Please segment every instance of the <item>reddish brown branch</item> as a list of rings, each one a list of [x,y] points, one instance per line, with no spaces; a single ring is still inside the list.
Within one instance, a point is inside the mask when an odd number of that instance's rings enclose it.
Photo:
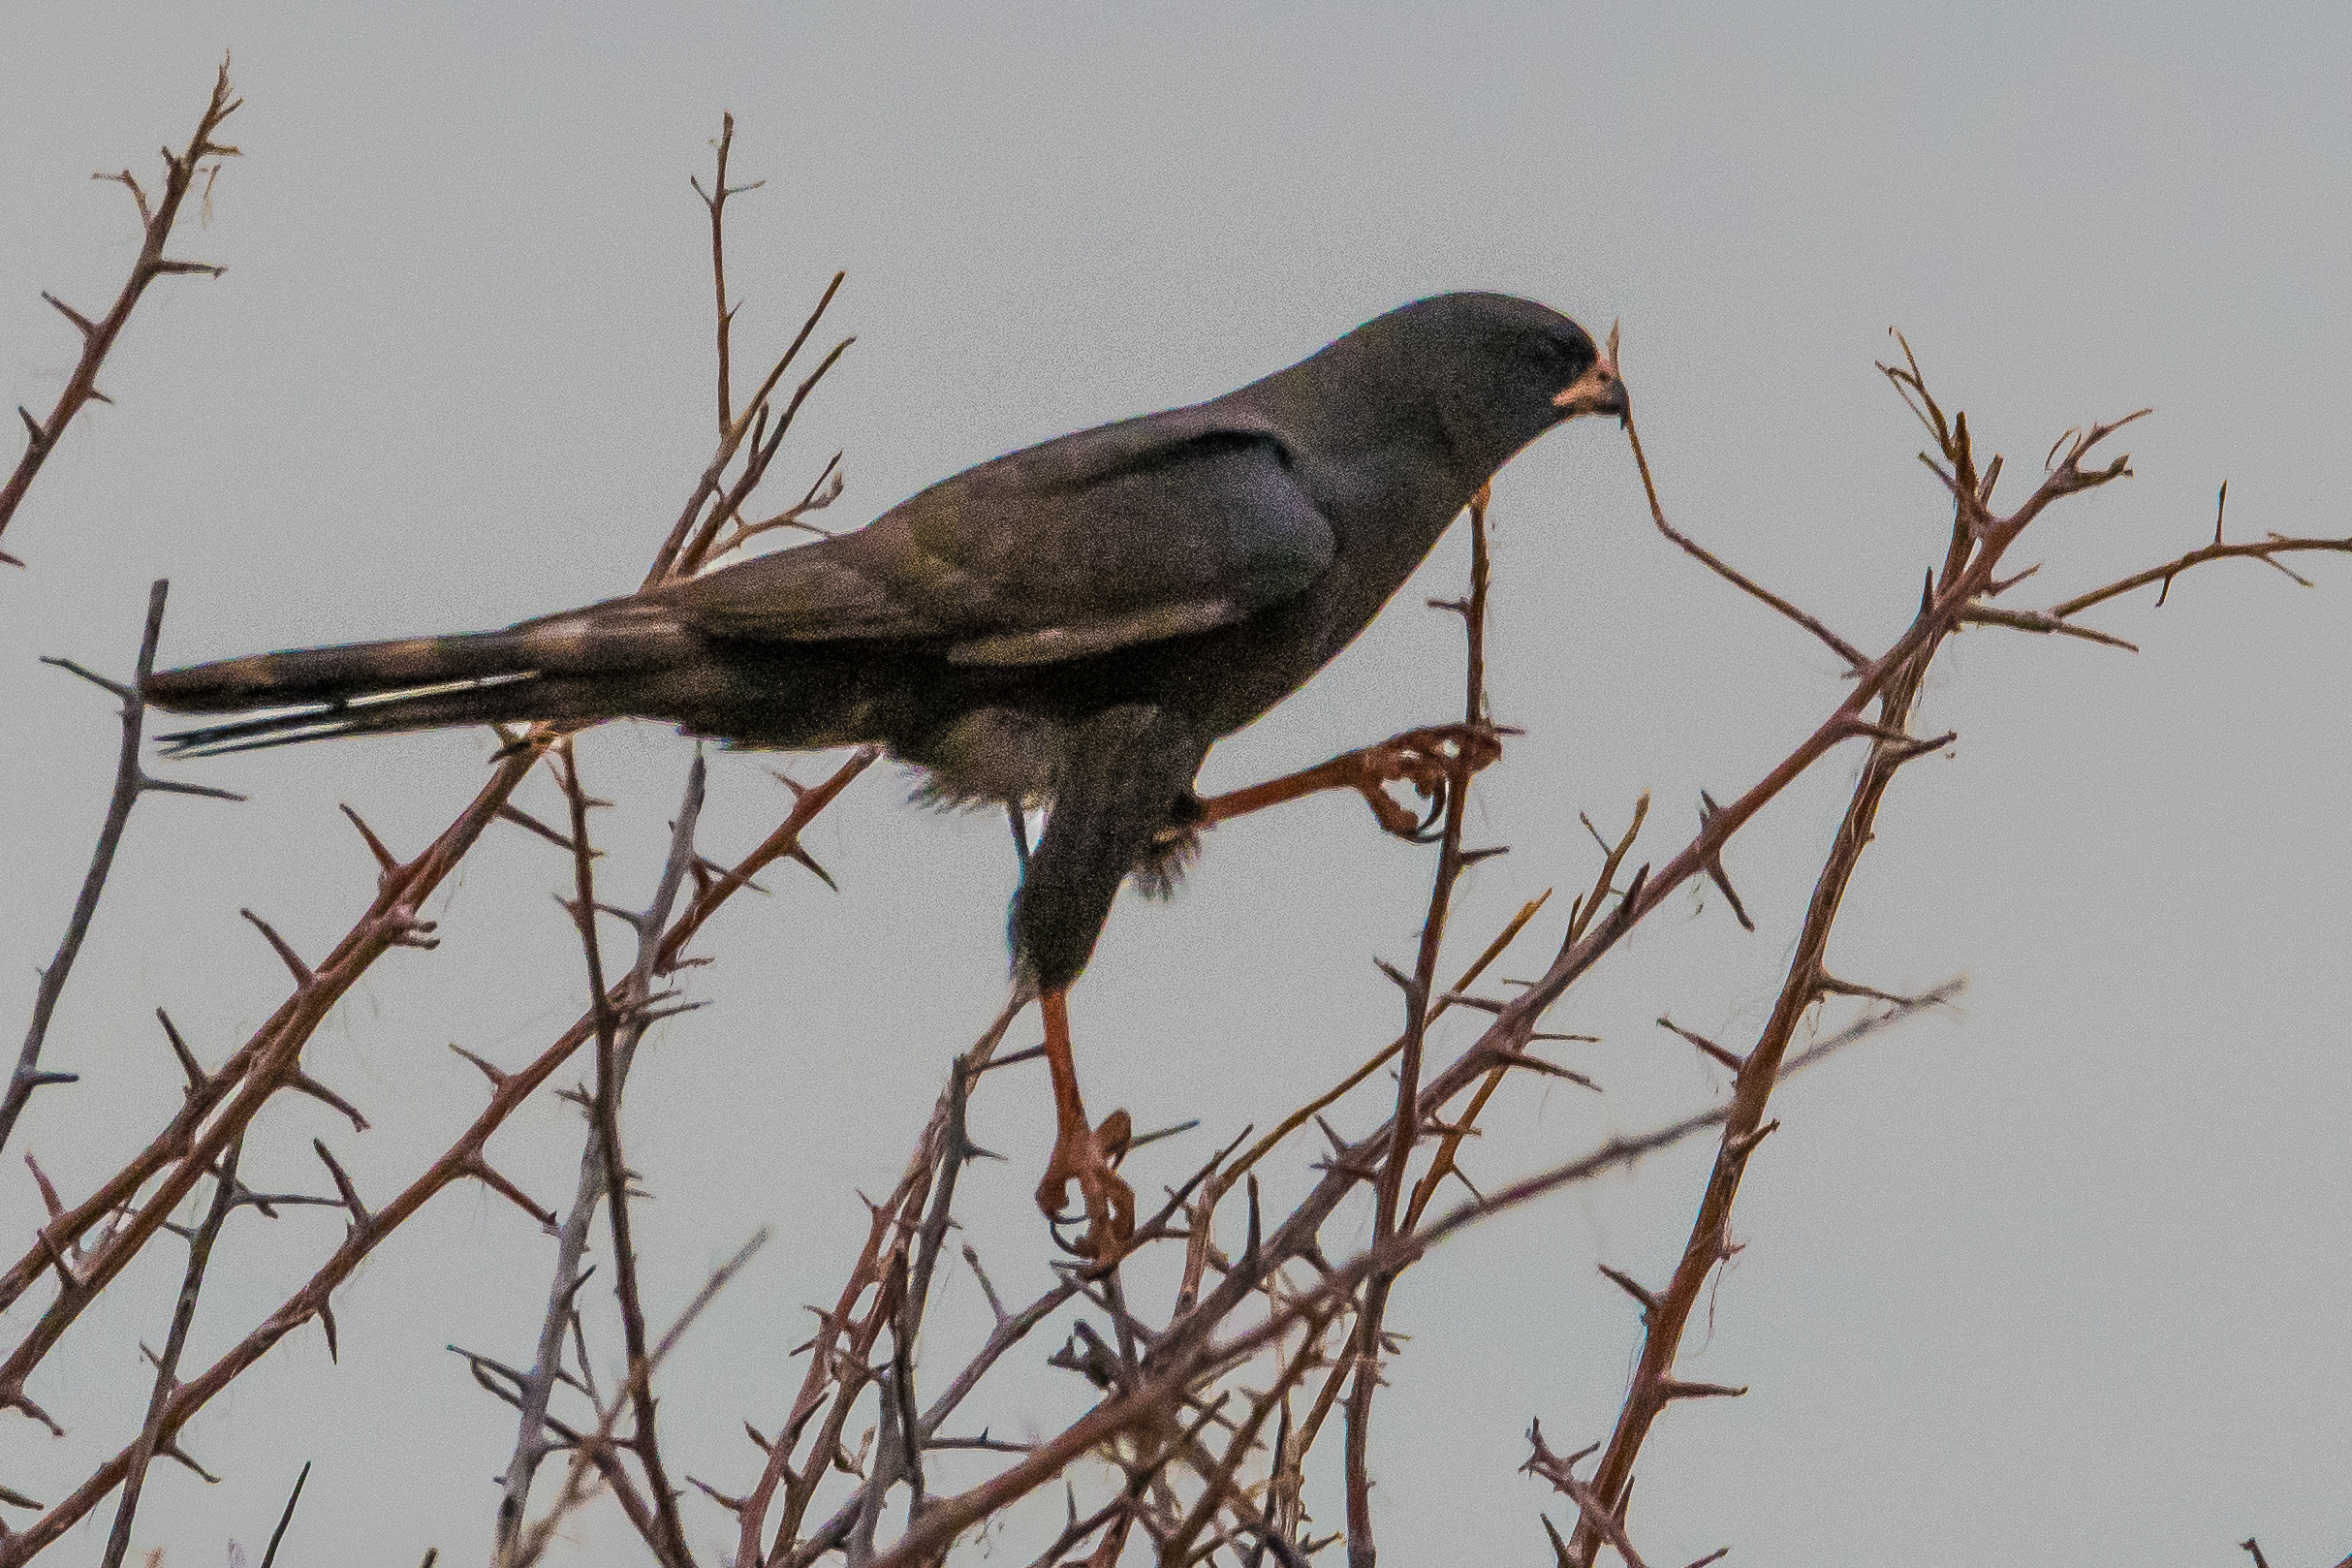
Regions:
[[[738,514],[742,503],[763,479],[785,431],[779,426],[771,439],[768,432],[771,393],[829,307],[846,275],[836,272],[786,353],[773,364],[749,404],[725,430],[717,450],[658,553],[645,580],[648,586],[698,571],[718,532]],[[795,392],[783,425],[853,340],[844,339]],[[751,454],[741,474],[731,485],[725,472],[748,443]]]
[[[716,497],[710,508],[693,531],[677,560],[676,575],[689,576],[706,567],[724,528],[739,518],[743,504],[762,482],[803,403],[856,339],[843,338],[798,386],[779,412],[769,406],[767,388],[741,419],[752,421],[753,428],[744,468],[734,484]],[[790,359],[790,354],[776,366],[779,373]]]
[[[2288,538],[2274,534],[2264,541],[2236,544],[2215,543],[2188,551],[2164,565],[2151,567],[2056,605],[2042,614],[2061,622],[2092,607],[2152,583],[2168,585],[2174,578],[2194,567],[2211,561],[2239,558],[2258,559],[2276,566],[2277,555],[2315,551],[2352,554],[2352,539]],[[2308,587],[2306,580],[2296,580]]]
[[[1654,524],[1666,538],[1726,580],[1811,633],[1844,660],[1851,670],[1860,670],[1871,662],[1859,649],[1828,628],[1824,622],[1754,581],[1669,524],[1637,431],[1630,418],[1626,419],[1626,431],[1642,479]]]
[[[1946,467],[1934,468],[1956,499],[1956,537],[1968,545],[1950,555],[1941,584],[1933,583],[1917,619],[1892,651],[1866,667],[1842,711],[1849,734],[1861,716],[1858,698],[1877,701],[1872,746],[1814,891],[1773,1015],[1740,1067],[1717,1157],[1674,1277],[1645,1318],[1644,1348],[1615,1427],[1590,1483],[1604,1515],[1584,1510],[1569,1552],[1576,1564],[1591,1564],[1606,1535],[1596,1517],[1619,1518],[1636,1457],[1655,1420],[1668,1404],[1696,1391],[1671,1376],[1680,1339],[1709,1277],[1729,1253],[1731,1213],[1748,1160],[1766,1131],[1765,1113],[1797,1025],[1827,990],[1826,949],[1847,887],[1871,837],[1878,808],[1900,767],[1922,753],[1904,735],[1917,693],[1936,651],[1993,579],[2002,551],[2049,503],[2128,473],[2125,457],[2100,469],[2084,469],[2082,461],[2098,442],[2129,420],[2076,435],[2065,458],[2013,516],[1998,518],[1983,504],[1991,485],[1977,473],[1964,417],[1947,423],[1912,362],[1909,371],[1888,371],[1939,439]],[[1740,807],[1709,814],[1709,830]]]
[[[574,1444],[572,1459],[556,1505],[527,1532],[512,1550],[500,1550],[493,1558],[494,1568],[528,1568],[539,1560],[559,1525],[590,1496],[585,1481],[590,1468],[605,1472],[612,1447],[612,1426],[619,1413],[632,1404],[634,1389],[624,1385],[602,1415],[598,1430]],[[767,1241],[770,1233],[763,1227],[731,1258],[712,1271],[639,1369],[643,1377],[654,1373],[718,1293],[725,1288]],[[426,1568],[430,1568],[432,1553],[427,1553]]]
[[[1238,1261],[1223,1284],[1157,1336],[1140,1382],[1110,1396],[1062,1432],[1037,1445],[1007,1470],[963,1493],[934,1500],[900,1540],[876,1558],[870,1568],[910,1568],[930,1562],[957,1534],[1061,1474],[1074,1460],[1128,1432],[1160,1428],[1203,1381],[1246,1363],[1353,1295],[1369,1277],[1406,1268],[1435,1246],[1478,1223],[1566,1188],[1622,1170],[1727,1120],[1729,1107],[1717,1107],[1642,1135],[1614,1138],[1584,1156],[1503,1188],[1486,1199],[1460,1206],[1422,1229],[1401,1232],[1340,1266],[1321,1269],[1318,1286],[1274,1305],[1262,1321],[1221,1339],[1214,1336],[1232,1313],[1280,1264],[1316,1254],[1313,1238],[1337,1203],[1329,1177],[1247,1259]],[[1784,1077],[1817,1064],[1915,1008],[1887,1009],[1788,1059]],[[1366,1157],[1390,1141],[1385,1128],[1354,1145]],[[1951,994],[1949,987],[1919,1001],[1921,1007]]]
[[[2052,612],[2016,611],[1983,604],[1972,605],[1962,613],[1964,623],[1998,626],[2044,635],[2061,635],[2133,652],[2139,651],[2138,645],[2118,637],[2064,621]]]
[[[1376,1184],[1374,1234],[1376,1246],[1397,1234],[1412,1153],[1422,1129],[1421,1089],[1424,1049],[1451,900],[1463,866],[1462,838],[1473,770],[1466,753],[1458,754],[1445,793],[1445,810],[1439,852],[1410,984],[1405,986],[1406,1022],[1398,1056],[1398,1085],[1391,1143]],[[1354,1378],[1348,1401],[1345,1449],[1348,1547],[1350,1568],[1372,1568],[1376,1556],[1370,1513],[1369,1427],[1381,1362],[1381,1327],[1396,1276],[1376,1273],[1366,1284],[1355,1327]],[[1466,640],[1464,723],[1475,726],[1486,722],[1487,702],[1484,643],[1490,571],[1487,526],[1488,491],[1483,488],[1470,504],[1471,560],[1469,592],[1460,606]]]
[[[383,874],[369,909],[265,1025],[212,1078],[204,1094],[191,1097],[172,1123],[90,1198],[46,1226],[24,1257],[0,1277],[0,1310],[14,1302],[40,1275],[58,1247],[73,1244],[163,1174],[164,1183],[95,1253],[80,1282],[66,1288],[0,1365],[0,1408],[21,1405],[24,1380],[69,1325],[147,1240],[267,1100],[298,1073],[300,1051],[323,1018],[377,958],[393,947],[422,944],[418,910],[492,821],[506,813],[511,796],[555,733],[540,726],[500,758],[489,780],[456,820],[420,857]],[[747,424],[739,419],[697,487],[679,526],[689,525],[740,446]],[[698,898],[687,924],[668,937],[659,962],[665,972],[714,902]],[[648,580],[659,580],[675,569],[675,536],[660,552]],[[796,822],[790,821],[771,839],[796,849]],[[728,491],[738,505],[751,486],[740,481]],[[830,783],[835,793],[863,762]],[[826,793],[807,813],[794,813],[802,822],[831,797]],[[788,354],[768,378],[770,388],[791,360]],[[769,442],[760,464],[774,455]]]
[[[145,1244],[270,1096],[286,1085],[297,1069],[301,1049],[323,1019],[377,958],[414,935],[418,905],[456,864],[537,758],[535,747],[507,757],[465,811],[428,849],[385,882],[363,916],[313,973],[212,1079],[229,1089],[227,1102],[199,1132],[193,1098],[169,1129],[92,1198],[45,1229],[43,1242],[0,1285],[11,1299],[29,1283],[48,1243],[78,1237],[141,1190],[149,1175],[162,1174],[162,1184],[90,1255],[74,1286],[62,1290],[0,1365],[0,1402],[21,1393],[24,1379],[62,1336],[65,1330]],[[13,1542],[0,1551],[0,1565],[15,1560]]]
[[[23,1262],[0,1278],[0,1304],[18,1299],[46,1268],[55,1267],[62,1287],[0,1367],[0,1403],[41,1416],[23,1393],[23,1380],[92,1299],[109,1285],[244,1129],[267,1098],[284,1087],[325,1094],[300,1069],[300,1051],[319,1021],[373,960],[392,946],[427,946],[429,926],[416,912],[493,818],[513,813],[508,798],[555,735],[543,726],[510,748],[474,802],[425,852],[403,864],[361,823],[382,873],[375,901],[314,970],[260,920],[255,922],[289,964],[297,989],[266,1025],[216,1073],[204,1074],[173,1035],[191,1084],[179,1115],[94,1195],[69,1211],[56,1205]],[[296,1296],[204,1374],[174,1391],[162,1413],[154,1452],[179,1457],[171,1434],[294,1327],[317,1316],[333,1337],[329,1295],[364,1256],[444,1185],[469,1177],[501,1184],[482,1154],[483,1141],[581,1044],[593,1021],[572,1031],[524,1072],[493,1076],[492,1104],[459,1143],[380,1211],[370,1212],[322,1148],[353,1222],[344,1244]],[[712,911],[774,857],[805,858],[798,833],[874,756],[861,751],[820,788],[803,792],[791,816],[746,862],[705,887],[670,930],[650,923],[637,970],[610,1001],[638,1026],[658,1015],[643,1010],[654,974],[671,969]],[[750,416],[730,429],[647,580],[677,571],[677,548],[706,500],[718,495],[724,506],[706,521],[722,524],[752,492],[777,451],[784,426],[832,360],[804,381],[771,433],[766,398],[792,361],[789,353],[772,370]],[[128,1472],[128,1454],[119,1456],[28,1531],[0,1543],[0,1564],[21,1561],[85,1513]],[[128,174],[124,176],[155,233],[165,227]],[[749,436],[749,472],[724,479]],[[141,777],[138,787],[224,794]],[[161,259],[150,274],[195,268]],[[537,1212],[509,1183],[499,1188]],[[131,704],[136,694],[100,680]],[[184,174],[200,154],[192,153],[174,171]],[[793,352],[817,324],[813,314]],[[205,144],[204,156],[232,151]]]
[[[488,1104],[459,1138],[403,1191],[372,1212],[366,1223],[353,1226],[341,1246],[307,1282],[245,1338],[173,1395],[160,1429],[167,1439],[285,1335],[323,1312],[333,1290],[351,1276],[364,1258],[444,1188],[468,1177],[489,1136],[595,1033],[594,1016],[584,1015],[526,1067],[506,1075],[494,1087]],[[101,1467],[71,1495],[21,1533],[0,1542],[0,1568],[16,1568],[70,1528],[120,1482],[130,1459],[127,1450]],[[737,866],[737,874],[697,896],[670,928],[658,951],[674,959],[691,936],[747,877],[785,853],[782,828]],[[788,824],[794,835],[875,759],[871,751],[856,752],[827,782],[798,799]],[[486,792],[468,815],[477,834],[496,814]],[[609,1000],[616,1010],[633,1005],[630,977]],[[532,759],[518,756],[501,766],[529,768]],[[152,1199],[140,1215],[163,1213]],[[332,963],[320,971],[325,986]]]
[[[605,983],[591,914],[596,902],[589,867],[596,856],[585,830],[586,799],[570,769],[568,741],[564,788],[573,822],[570,836],[547,832],[574,856],[577,899],[571,906],[580,925],[591,982],[591,1019],[599,1040],[599,1084],[574,1202],[560,1225],[548,1216],[557,1240],[554,1270],[532,1369],[517,1376],[513,1401],[520,1415],[517,1442],[503,1480],[497,1525],[497,1549],[512,1552],[520,1535],[537,1468],[549,1451],[546,1432],[559,1429],[547,1413],[555,1383],[561,1378],[566,1329],[580,1333],[575,1301],[584,1278],[581,1266],[596,1208],[611,1189],[617,1204],[624,1183],[612,1183],[605,1137],[605,1083],[624,1077],[650,1010],[652,957],[663,934],[662,924],[683,875],[701,861],[692,840],[703,802],[706,769],[699,754],[690,769],[684,797],[674,820],[671,857],[653,909],[635,919],[641,956],[626,985],[626,994],[640,999],[624,1013]],[[676,1515],[674,1507],[661,1513],[644,1507],[629,1513],[658,1558],[672,1551]],[[612,1040],[616,1012],[624,1019],[617,1044]],[[479,1063],[497,1085],[507,1077]],[[729,883],[729,889],[750,885],[747,876]],[[635,1257],[627,1259],[633,1297]]]
[[[717,328],[716,348],[717,412],[719,429],[724,433],[734,424],[731,365],[731,331],[735,309],[729,303],[725,269],[724,208],[730,197],[758,189],[764,180],[734,188],[726,182],[735,125],[732,112],[723,113],[721,137],[715,144],[715,175],[711,191],[704,192],[697,176],[690,176],[690,184],[704,201],[708,212]]]
[[[221,274],[222,267],[166,259],[164,252],[200,165],[205,160],[238,156],[238,148],[214,142],[211,137],[243,101],[233,98],[227,59],[223,59],[207,106],[182,153],[162,150],[167,174],[160,201],[151,208],[145,194],[129,171],[92,177],[124,183],[137,202],[143,230],[141,248],[111,309],[101,319],[91,320],[53,296],[44,296],[80,333],[84,344],[76,367],[46,420],[36,420],[26,409],[18,409],[29,438],[14,472],[0,486],[0,533],[4,533],[31,484],[73,419],[91,398],[110,402],[96,387],[97,374],[147,286],[161,275],[188,273]],[[0,561],[23,564],[0,552]]]

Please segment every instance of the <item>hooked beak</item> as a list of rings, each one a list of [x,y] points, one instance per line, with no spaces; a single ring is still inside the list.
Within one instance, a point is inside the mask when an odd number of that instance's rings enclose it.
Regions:
[[[1605,413],[1616,415],[1622,423],[1630,418],[1629,394],[1611,359],[1605,355],[1597,358],[1591,367],[1552,398],[1553,406],[1564,411],[1563,418],[1574,418],[1584,414]]]

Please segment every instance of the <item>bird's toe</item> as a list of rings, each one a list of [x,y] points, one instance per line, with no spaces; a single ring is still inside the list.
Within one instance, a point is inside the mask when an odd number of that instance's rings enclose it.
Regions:
[[[1124,1110],[1113,1112],[1096,1130],[1070,1129],[1059,1139],[1036,1195],[1039,1207],[1054,1230],[1056,1242],[1074,1255],[1099,1262],[1115,1255],[1134,1235],[1135,1201],[1133,1190],[1113,1169],[1132,1142],[1132,1119]],[[1076,1241],[1063,1239],[1057,1227],[1079,1217],[1064,1210],[1071,1182],[1078,1183],[1087,1229]]]

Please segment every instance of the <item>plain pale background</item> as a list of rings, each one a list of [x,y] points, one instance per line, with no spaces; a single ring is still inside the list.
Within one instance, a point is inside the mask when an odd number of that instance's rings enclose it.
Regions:
[[[165,657],[497,625],[633,585],[710,445],[709,304],[703,213],[685,184],[737,114],[739,176],[768,187],[735,206],[740,363],[772,352],[836,266],[851,277],[831,324],[861,338],[806,415],[775,487],[845,448],[849,489],[830,520],[859,523],[928,481],[1013,447],[1106,419],[1206,396],[1292,361],[1361,319],[1426,292],[1502,288],[1624,323],[1626,370],[1677,520],[1851,637],[1880,645],[1940,552],[1949,514],[1872,360],[1897,323],[2021,486],[2060,429],[2148,404],[2137,478],[2038,524],[2042,605],[2201,543],[2230,480],[2236,535],[2343,533],[2351,153],[2341,8],[1819,8],[1772,17],[1650,6],[10,8],[0,52],[0,392],[46,410],[78,343],[37,292],[93,310],[110,298],[137,243],[126,198],[91,172],[184,140],[225,48],[248,101],[227,132],[246,152],[176,245],[220,279],[153,290],[6,547],[31,563],[0,580],[0,1016],[21,1018],[79,878],[102,808],[116,727],[103,697],[34,657],[127,670],[148,583],[173,582]],[[1752,1386],[1745,1398],[1675,1409],[1651,1436],[1631,1519],[1651,1562],[2229,1564],[2255,1532],[2281,1568],[2352,1549],[2352,1106],[2343,780],[2351,579],[2307,557],[2316,592],[2248,562],[2092,616],[2138,655],[1971,632],[1940,665],[1921,715],[1952,759],[1904,773],[1832,950],[1838,973],[1894,989],[1969,979],[1964,1002],[1790,1085],[1736,1217],[1744,1249],[1711,1291],[1683,1375]],[[829,1298],[937,1089],[1000,998],[1012,873],[1002,823],[907,809],[905,779],[875,769],[811,836],[841,892],[787,868],[713,928],[709,1003],[657,1035],[631,1085],[652,1312],[661,1321],[757,1225],[777,1239],[707,1317],[666,1376],[676,1467],[736,1492],[801,1365],[800,1301]],[[1515,847],[1471,878],[1462,956],[1523,899],[1561,887],[1508,973],[1529,973],[1595,855],[1578,825],[1655,791],[1650,859],[1759,774],[1838,700],[1835,661],[1649,529],[1621,439],[1597,424],[1556,435],[1498,485],[1494,705],[1528,734],[1486,779],[1476,831]],[[174,1564],[256,1558],[303,1458],[318,1463],[283,1559],[352,1564],[478,1560],[512,1420],[472,1386],[447,1343],[527,1359],[549,1246],[504,1203],[467,1188],[442,1197],[338,1294],[342,1364],[314,1329],[283,1343],[187,1432],[224,1479],[158,1470],[137,1540]],[[83,1075],[44,1092],[8,1153],[31,1148],[73,1198],[112,1168],[173,1103],[176,1077],[149,1015],[171,1010],[217,1061],[277,1004],[284,975],[236,914],[248,904],[321,953],[364,902],[371,867],[334,810],[349,800],[404,850],[470,795],[489,749],[480,734],[310,748],[175,769],[251,793],[247,806],[150,798],[136,816],[45,1064]],[[1394,1033],[1397,1001],[1369,959],[1409,956],[1427,856],[1328,799],[1222,830],[1171,906],[1123,901],[1074,1009],[1093,1101],[1147,1126],[1204,1117],[1205,1131],[1138,1156],[1145,1192],[1310,1094]],[[1639,1338],[1597,1261],[1661,1280],[1692,1209],[1704,1147],[1489,1226],[1410,1278],[1391,1315],[1411,1339],[1382,1398],[1376,1517],[1394,1563],[1549,1560],[1535,1516],[1568,1514],[1519,1466],[1531,1415],[1562,1449],[1604,1434]],[[357,1137],[322,1107],[283,1104],[252,1145],[256,1185],[316,1187],[325,1134],[365,1193],[403,1183],[480,1103],[455,1041],[516,1062],[576,1016],[579,956],[549,894],[566,883],[553,851],[494,831],[431,909],[439,953],[392,955],[329,1020],[307,1059],[378,1129]],[[1578,1060],[1607,1094],[1527,1085],[1500,1104],[1468,1167],[1484,1187],[1711,1101],[1723,1079],[1648,1021],[1662,1010],[1737,1047],[1752,1040],[1854,764],[1840,755],[1757,825],[1730,856],[1761,933],[1742,936],[1710,893],[1664,909],[1555,1016],[1608,1038]],[[1443,716],[1458,704],[1458,634],[1418,605],[1461,580],[1451,540],[1371,635],[1271,719],[1219,750],[1205,782],[1233,786]],[[136,1430],[178,1249],[156,1246],[37,1378],[33,1395],[70,1425],[64,1441],[0,1417],[0,1476],[51,1501]],[[1008,1294],[1044,1280],[1028,1207],[1047,1140],[1042,1085],[1009,1073],[984,1099],[968,1222]],[[612,727],[585,745],[607,888],[642,900],[688,752],[651,726]],[[302,1211],[225,1240],[192,1366],[240,1334],[327,1255],[332,1217]],[[973,1417],[1011,1433],[1069,1419],[1087,1391],[1042,1364],[1044,1333]],[[783,804],[756,757],[718,757],[706,846],[732,855]],[[507,1171],[557,1202],[572,1180],[578,1129],[538,1107],[494,1145]],[[979,1308],[968,1275],[943,1273],[935,1367],[970,1342]],[[638,1561],[633,1539],[592,1513],[575,1560]],[[21,1166],[0,1178],[8,1236],[39,1213]],[[698,1496],[682,1506],[714,1561],[729,1521]],[[1269,1201],[1303,1187],[1310,1149],[1270,1170]],[[110,1504],[58,1559],[95,1556]]]

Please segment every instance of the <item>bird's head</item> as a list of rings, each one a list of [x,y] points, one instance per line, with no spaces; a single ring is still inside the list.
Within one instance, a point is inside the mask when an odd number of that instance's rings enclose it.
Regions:
[[[1490,470],[1554,424],[1586,414],[1629,415],[1630,396],[1609,354],[1576,322],[1536,301],[1493,293],[1459,293],[1433,297],[1397,309],[1359,329],[1381,339],[1387,360],[1427,398],[1464,457]]]

